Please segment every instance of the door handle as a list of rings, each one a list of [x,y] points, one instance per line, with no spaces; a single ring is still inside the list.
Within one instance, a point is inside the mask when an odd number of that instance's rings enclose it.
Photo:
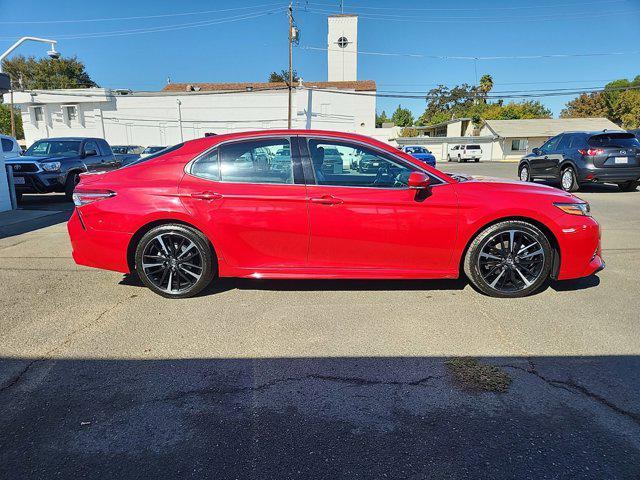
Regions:
[[[321,197],[310,198],[310,202],[320,204],[327,205],[333,205],[342,204],[344,200],[337,198],[330,195],[326,195]]]
[[[205,200],[210,201],[219,199],[223,198],[223,195],[217,193],[206,191],[205,192],[193,193],[190,195],[192,198]]]

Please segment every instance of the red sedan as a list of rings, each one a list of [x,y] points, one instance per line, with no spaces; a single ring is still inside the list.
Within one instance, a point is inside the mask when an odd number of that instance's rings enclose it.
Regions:
[[[588,204],[575,196],[547,186],[445,174],[384,143],[360,135],[322,131],[286,130],[237,133],[187,141],[114,172],[83,175],[74,195],[76,207],[68,225],[76,263],[126,273],[136,273],[148,287],[164,297],[179,298],[195,295],[218,277],[326,279],[455,279],[464,273],[479,291],[497,297],[520,297],[540,290],[550,278],[562,280],[588,276],[603,268],[598,223],[590,216]],[[364,157],[372,168],[365,171],[354,167]]]

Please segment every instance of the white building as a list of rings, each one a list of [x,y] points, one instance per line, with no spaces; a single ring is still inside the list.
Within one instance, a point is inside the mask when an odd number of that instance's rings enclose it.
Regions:
[[[162,91],[142,92],[96,88],[65,90],[14,92],[14,102],[21,110],[27,146],[40,138],[74,136],[95,136],[105,138],[111,145],[171,145],[181,141],[200,137],[209,132],[218,134],[245,130],[287,128],[288,89],[284,83],[194,83],[190,84],[168,84]],[[357,81],[357,16],[339,15],[328,18],[328,82],[300,82],[293,91],[292,108],[292,128],[323,129],[362,133],[375,136],[375,81]]]

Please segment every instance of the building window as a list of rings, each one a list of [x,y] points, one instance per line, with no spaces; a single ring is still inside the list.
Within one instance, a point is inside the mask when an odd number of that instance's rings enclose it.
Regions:
[[[34,119],[36,123],[42,122],[44,119],[44,112],[43,107],[33,107],[33,111]]]
[[[527,145],[528,143],[526,139],[514,139],[512,140],[511,149],[513,151],[526,151],[527,149]]]
[[[76,105],[63,105],[62,107],[64,119],[65,123],[70,126],[78,123],[78,110]]]

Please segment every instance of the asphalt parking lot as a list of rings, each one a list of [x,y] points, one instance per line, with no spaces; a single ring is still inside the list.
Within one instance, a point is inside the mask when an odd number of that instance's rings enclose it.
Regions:
[[[224,280],[207,294],[187,300],[165,300],[120,274],[79,267],[73,263],[64,221],[70,210],[57,196],[25,197],[25,207],[37,212],[29,225],[2,225],[0,232],[0,323],[0,478],[424,478],[447,479],[472,478],[640,478],[640,192],[621,193],[611,186],[595,186],[578,194],[592,205],[593,216],[602,224],[605,270],[587,279],[556,283],[537,296],[509,301],[481,296],[463,281],[292,281]],[[482,391],[452,373],[450,358],[471,356],[507,375],[511,383],[503,393]],[[516,164],[442,164],[443,170],[516,179]]]

